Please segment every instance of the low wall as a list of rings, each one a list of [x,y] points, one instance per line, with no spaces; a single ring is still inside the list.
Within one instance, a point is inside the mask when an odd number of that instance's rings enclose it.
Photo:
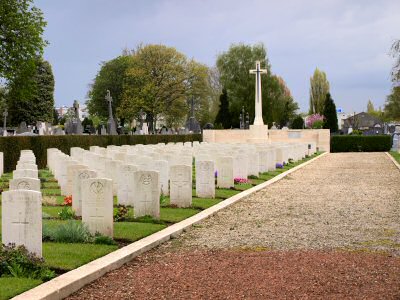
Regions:
[[[276,142],[295,143],[299,142],[304,143],[315,142],[319,150],[322,151],[330,152],[330,133],[329,129],[305,129],[301,130],[269,130],[265,137],[265,142]],[[250,130],[226,129],[228,130],[203,130],[203,142],[228,143],[248,142],[250,136]]]

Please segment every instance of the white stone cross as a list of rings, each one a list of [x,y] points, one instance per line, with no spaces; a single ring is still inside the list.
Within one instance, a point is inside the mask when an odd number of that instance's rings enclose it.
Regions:
[[[250,74],[255,74],[256,76],[255,97],[255,114],[254,125],[264,125],[263,119],[262,116],[262,106],[261,85],[261,74],[267,74],[267,70],[265,69],[260,69],[260,61],[256,61],[256,69],[254,70],[250,70]]]

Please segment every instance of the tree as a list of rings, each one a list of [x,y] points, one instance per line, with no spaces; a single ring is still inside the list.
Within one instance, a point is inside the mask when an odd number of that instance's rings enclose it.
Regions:
[[[375,109],[373,104],[371,100],[369,100],[367,106],[367,113],[371,114],[371,113],[375,112]]]
[[[41,10],[32,5],[32,0],[2,0],[0,3],[0,77],[4,78],[8,81],[12,81],[22,72],[30,71],[34,70],[36,57],[41,56],[44,48],[48,44],[42,37],[46,23],[44,20]]]
[[[367,106],[367,113],[378,118],[382,120],[386,119],[385,118],[384,112],[382,110],[380,106],[378,110],[375,110],[374,106],[371,100],[369,100]]]
[[[102,119],[106,120],[109,114],[108,109],[108,104],[105,98],[107,90],[109,90],[113,99],[112,106],[113,114],[115,115],[117,109],[121,103],[124,90],[124,84],[126,71],[129,67],[130,60],[131,60],[133,56],[123,55],[106,62],[102,62],[101,67],[90,87],[88,94],[89,98],[87,105],[90,115],[98,116]],[[130,53],[129,51],[124,53]]]
[[[385,116],[390,120],[400,121],[400,86],[394,86],[390,95],[387,97],[384,110],[385,112]]]
[[[162,45],[147,45],[145,46],[139,46],[132,58],[128,67],[124,84],[124,91],[121,104],[117,111],[119,116],[131,119],[137,118],[141,110],[146,113],[146,120],[149,124],[150,130],[154,130],[159,117],[163,116],[169,125],[182,124],[187,115],[188,109],[187,101],[189,96],[197,97],[200,95],[204,85],[196,81],[201,77],[203,81],[204,70],[204,66],[188,61],[185,55],[173,48]]]
[[[17,125],[24,120],[28,124],[35,124],[37,121],[52,122],[54,115],[54,78],[51,66],[48,62],[38,57],[35,61],[35,67],[32,75],[30,70],[20,74],[11,82],[8,97],[8,103],[10,115],[10,124]]]
[[[324,105],[324,109],[323,113],[324,117],[324,121],[323,128],[327,129],[331,129],[330,130],[331,133],[339,131],[338,130],[338,121],[337,117],[336,106],[333,99],[331,97],[330,93],[327,93]]]
[[[229,109],[229,103],[228,98],[227,91],[224,87],[220,96],[219,100],[220,100],[219,110],[216,116],[215,120],[215,124],[218,125],[222,126],[223,128],[227,129],[231,128],[232,124],[232,120]]]
[[[291,126],[291,129],[303,129],[304,127],[304,120],[302,116],[299,115],[297,116],[293,119]]]
[[[264,121],[271,125],[274,122],[281,123],[283,119],[287,120],[287,117],[283,117],[286,102],[291,101],[287,106],[289,116],[292,115],[297,105],[293,105],[293,99],[285,94],[285,88],[279,78],[275,76],[271,73],[271,67],[267,58],[266,50],[263,44],[250,45],[239,44],[230,46],[228,51],[224,52],[218,56],[216,64],[219,72],[221,85],[225,87],[229,96],[229,108],[232,119],[232,125],[239,128],[239,116],[243,105],[249,113],[251,121],[255,115],[255,80],[254,75],[249,74],[249,70],[254,68],[256,60],[259,60],[263,68],[267,69],[267,74],[261,77],[262,84],[263,116]]]
[[[330,86],[326,76],[326,73],[316,68],[313,75],[310,79],[310,103],[309,114],[323,114],[324,108],[324,104],[326,96],[329,92]]]
[[[399,84],[400,80],[400,40],[396,40],[392,45],[391,50],[391,54],[392,56],[395,60],[394,66],[393,66],[391,74],[393,82]]]

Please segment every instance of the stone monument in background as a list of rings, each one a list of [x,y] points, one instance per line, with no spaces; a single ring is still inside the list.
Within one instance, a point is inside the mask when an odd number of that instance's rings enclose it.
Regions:
[[[107,123],[107,133],[110,135],[117,135],[116,126],[115,122],[113,118],[112,109],[112,101],[113,101],[109,90],[107,90],[107,94],[106,94],[105,98],[108,103],[108,105],[109,117]]]

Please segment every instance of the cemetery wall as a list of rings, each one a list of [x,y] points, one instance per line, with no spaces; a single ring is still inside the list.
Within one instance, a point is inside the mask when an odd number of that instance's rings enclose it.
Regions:
[[[389,135],[362,136],[355,135],[343,135],[339,136],[331,136],[331,151],[334,152],[383,152],[390,151],[392,144],[391,136]]]
[[[36,157],[37,164],[39,169],[46,167],[47,159],[47,148],[57,148],[66,154],[70,154],[70,147],[80,147],[89,150],[89,146],[96,146],[105,147],[108,145],[116,145],[155,144],[160,143],[202,141],[202,134],[190,134],[188,135],[124,135],[110,136],[85,135],[41,136],[20,136],[0,137],[0,152],[4,152],[4,171],[9,172],[15,169],[21,150],[29,149],[33,151]]]
[[[320,151],[330,152],[330,131],[327,129],[304,129],[302,130],[268,130],[268,135],[265,136],[265,142],[269,142],[302,143],[315,142]],[[203,141],[207,142],[226,143],[231,143],[246,142],[251,140],[250,130],[233,130],[230,129],[226,130],[203,130]]]

